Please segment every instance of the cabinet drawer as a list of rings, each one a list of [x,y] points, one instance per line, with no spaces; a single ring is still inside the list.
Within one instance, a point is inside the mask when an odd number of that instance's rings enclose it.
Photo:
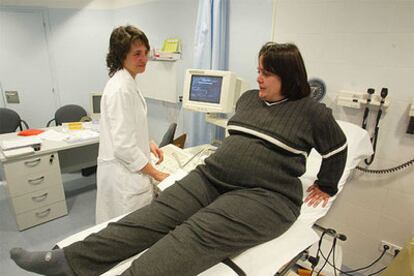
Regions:
[[[27,212],[20,214],[16,216],[16,220],[19,230],[23,230],[32,226],[40,224],[59,217],[63,216],[67,214],[67,209],[65,201],[61,201],[56,203],[49,205]]]
[[[30,193],[51,187],[56,186],[62,187],[62,182],[60,173],[51,169],[50,171],[38,172],[27,175],[20,175],[16,173],[11,177],[7,177],[6,186],[10,196],[13,197]]]
[[[60,201],[65,200],[64,192],[62,186],[55,185],[38,191],[20,196],[15,197],[11,199],[16,214],[18,214],[35,209]]]
[[[59,170],[60,173],[58,153],[52,153],[48,154],[36,156],[31,156],[24,159],[21,159],[5,163],[4,166],[6,177],[7,180],[17,174],[21,176],[24,175],[30,175],[34,173],[42,172],[52,170]]]

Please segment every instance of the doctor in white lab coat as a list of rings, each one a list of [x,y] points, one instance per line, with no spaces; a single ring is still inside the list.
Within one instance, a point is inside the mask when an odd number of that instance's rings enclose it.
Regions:
[[[110,40],[109,52],[107,56],[107,63],[110,78],[105,87],[101,102],[100,135],[97,176],[96,224],[140,208],[150,203],[153,198],[153,189],[150,181],[151,177],[158,181],[161,181],[169,175],[160,171],[153,167],[150,161],[150,151],[158,158],[158,162],[163,161],[163,154],[156,144],[149,140],[147,117],[147,106],[144,98],[138,88],[134,77],[144,72],[148,60],[147,55],[150,48],[146,35],[138,29],[132,26],[122,26],[113,30]]]

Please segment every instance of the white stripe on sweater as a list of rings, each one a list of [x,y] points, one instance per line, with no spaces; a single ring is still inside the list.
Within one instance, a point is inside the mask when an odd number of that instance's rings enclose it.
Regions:
[[[308,155],[306,151],[299,150],[291,147],[273,137],[251,129],[243,127],[231,125],[227,125],[227,130],[234,130],[249,134],[250,134],[257,137],[269,142],[275,145],[292,153],[297,154],[301,154],[305,156],[306,159]]]
[[[339,152],[340,152],[346,148],[347,146],[347,142],[344,142],[346,143],[342,146],[324,155],[321,156],[323,157],[321,158],[326,159],[334,155]]]
[[[301,154],[305,156],[306,159],[308,155],[305,151],[304,151],[293,148],[280,141],[275,138],[257,131],[248,128],[237,126],[232,125],[228,125],[226,130],[234,130],[242,132],[253,135],[257,137],[265,140],[290,152],[293,153],[297,154]],[[326,159],[340,152],[346,148],[347,146],[347,142],[345,142],[345,144],[338,148],[324,155],[321,155],[323,159]]]

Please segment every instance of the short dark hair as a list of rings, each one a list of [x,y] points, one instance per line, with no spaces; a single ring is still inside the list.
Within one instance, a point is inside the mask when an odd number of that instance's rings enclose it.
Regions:
[[[273,42],[269,42],[263,45],[259,53],[259,61],[261,57],[263,69],[280,77],[281,78],[282,86],[281,90],[282,95],[290,99],[299,99],[308,96],[310,93],[310,87],[308,83],[306,70],[303,59],[296,45],[289,43],[281,44]]]
[[[150,49],[150,47],[148,39],[144,32],[133,26],[129,25],[117,27],[113,30],[110,37],[109,47],[109,51],[107,55],[106,60],[107,66],[109,70],[109,76],[111,77],[119,70],[123,69],[123,63],[130,49],[132,43],[136,41],[141,42],[147,49],[148,52]]]

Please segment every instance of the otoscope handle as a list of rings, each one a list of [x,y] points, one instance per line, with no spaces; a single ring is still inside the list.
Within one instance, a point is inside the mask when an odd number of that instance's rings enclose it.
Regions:
[[[365,129],[366,129],[367,124],[367,120],[369,112],[369,108],[367,106],[364,111],[363,119],[362,124],[362,128]]]
[[[382,99],[381,102],[384,103],[385,101],[386,96],[387,98],[388,92],[388,88],[382,88],[380,94]]]
[[[380,93],[381,97],[380,105],[379,108],[376,119],[376,128],[378,128],[379,122],[381,118],[382,112],[382,108],[385,102],[385,98],[387,97],[388,93],[388,88],[382,88]]]
[[[382,109],[380,108],[378,111],[376,119],[376,127],[378,127],[379,123],[382,113]]]
[[[369,105],[371,101],[372,93],[373,95],[375,91],[376,90],[372,88],[368,88],[367,91],[368,94],[367,99],[367,104],[365,108],[363,117],[362,126],[363,129],[366,129],[368,116],[369,112]]]
[[[375,89],[373,88],[368,88],[367,91],[369,99],[371,97],[369,96],[375,93]]]
[[[388,88],[382,88],[380,93],[381,97],[381,99],[377,115],[376,120],[374,136],[370,138],[373,145],[374,154],[368,159],[365,159],[364,161],[366,165],[371,165],[374,160],[376,151],[376,147],[379,133],[379,124],[383,110],[382,112],[382,108],[385,102],[385,98],[387,97],[388,93]]]

